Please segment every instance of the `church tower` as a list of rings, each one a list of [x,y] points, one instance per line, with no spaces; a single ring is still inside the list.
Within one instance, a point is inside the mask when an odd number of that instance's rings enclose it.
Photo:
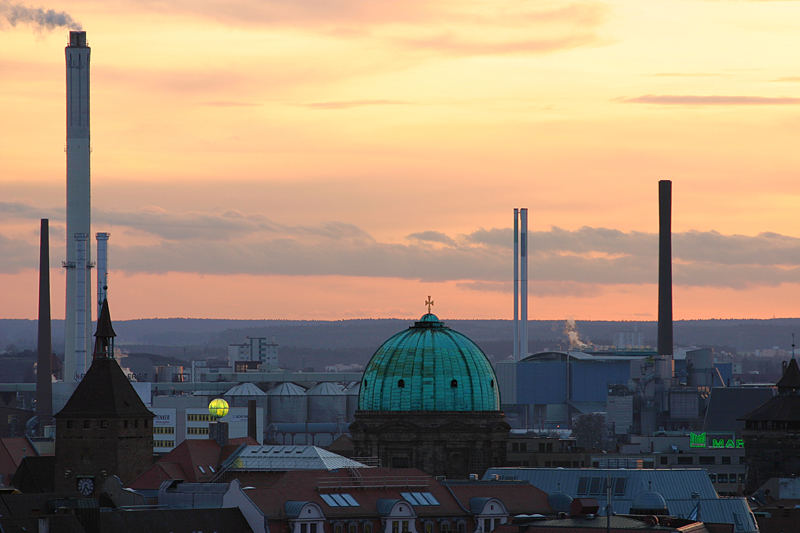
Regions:
[[[745,430],[743,435],[745,443],[745,457],[748,464],[747,483],[746,491],[751,493],[773,477],[790,477],[800,471],[800,369],[795,357],[785,364],[782,377],[777,383],[778,394],[758,408],[744,416]]]
[[[96,338],[92,364],[63,409],[56,416],[55,476],[54,485],[56,491],[75,492],[85,496],[96,495],[98,488],[107,477],[117,475],[126,485],[152,465],[153,457],[152,413],[145,406],[114,358],[114,333],[107,300],[104,300],[97,324]]]

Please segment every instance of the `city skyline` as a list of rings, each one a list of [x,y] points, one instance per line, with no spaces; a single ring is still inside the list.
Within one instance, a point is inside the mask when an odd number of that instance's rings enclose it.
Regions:
[[[793,178],[800,158],[791,141],[800,116],[800,73],[790,53],[800,42],[789,22],[800,14],[800,3],[679,1],[642,4],[633,1],[505,3],[488,2],[376,4],[354,1],[289,5],[244,0],[230,4],[176,2],[166,6],[79,0],[69,4],[69,16],[86,30],[92,53],[92,232],[109,231],[109,293],[119,319],[143,317],[297,318],[410,317],[424,313],[423,299],[431,293],[443,318],[511,318],[512,308],[512,207],[530,208],[530,319],[655,319],[657,294],[657,180],[673,180],[674,318],[795,317],[800,289],[800,191]],[[39,218],[50,218],[53,318],[64,317],[65,208],[63,48],[67,38],[66,19],[10,18],[9,2],[0,2],[0,46],[13,53],[0,58],[0,111],[14,127],[0,132],[0,283],[4,288],[0,318],[35,318]],[[65,5],[24,4],[60,12]]]

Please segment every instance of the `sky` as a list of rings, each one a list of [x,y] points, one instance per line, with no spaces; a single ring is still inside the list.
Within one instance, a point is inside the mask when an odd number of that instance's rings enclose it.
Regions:
[[[799,0],[537,0],[407,0],[400,2],[365,0],[78,0],[32,3],[0,0],[0,281],[0,318],[36,318],[39,218],[50,218],[53,317],[64,316],[65,126],[64,50],[70,28],[84,28],[91,48],[92,231],[109,231],[109,299],[114,318],[175,317],[322,319],[414,317],[425,313],[424,299],[431,294],[435,313],[446,318],[512,318],[512,208],[528,207],[530,215],[530,319],[654,320],[657,315],[658,179],[673,180],[674,315],[676,319],[800,317],[800,156],[796,135],[800,127]]]

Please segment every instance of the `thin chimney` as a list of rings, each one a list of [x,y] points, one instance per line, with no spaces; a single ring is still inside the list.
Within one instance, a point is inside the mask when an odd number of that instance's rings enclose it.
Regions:
[[[39,279],[38,337],[37,386],[37,407],[36,411],[39,419],[40,431],[43,435],[44,426],[52,423],[52,370],[51,366],[52,348],[50,298],[49,245],[49,219],[41,219],[40,242]]]
[[[659,239],[658,324],[658,335],[657,346],[659,355],[673,355],[673,323],[672,300],[672,268],[671,245],[671,180],[659,180]]]
[[[513,244],[513,289],[514,293],[513,302],[514,307],[513,314],[513,336],[514,340],[513,353],[513,358],[515,362],[520,361],[520,339],[519,316],[519,223],[519,209],[514,207],[514,222],[513,227],[514,231]]]
[[[257,415],[256,400],[251,398],[248,402],[248,417],[247,422],[248,426],[248,436],[258,442],[260,441],[257,437]]]

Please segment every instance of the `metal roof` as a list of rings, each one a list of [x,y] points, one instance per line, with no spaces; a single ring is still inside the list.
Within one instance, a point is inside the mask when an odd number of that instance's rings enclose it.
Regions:
[[[272,396],[272,395],[287,396],[301,396],[306,394],[306,390],[302,387],[294,383],[290,382],[284,382],[269,390],[266,394]]]
[[[411,327],[392,336],[379,347],[367,365],[363,376],[359,398],[359,409],[369,411],[498,411],[500,404],[499,394],[494,372],[486,356],[477,345],[465,336],[445,326],[435,315],[428,313]]]
[[[231,388],[226,392],[225,391],[224,396],[264,396],[265,392],[258,387],[252,383],[241,383]]]
[[[342,468],[367,468],[366,465],[315,446],[275,445],[266,445],[258,446],[252,445],[244,447],[235,459],[228,471],[278,471],[301,470],[334,470]]]
[[[487,470],[483,479],[494,479],[495,475],[502,479],[523,480],[548,493],[561,491],[572,497],[595,497],[600,505],[599,514],[605,514],[606,500],[605,480],[611,479],[612,488],[611,506],[615,514],[628,514],[635,496],[648,491],[657,491],[667,503],[669,514],[680,517],[688,517],[700,503],[700,519],[704,521],[733,524],[735,533],[754,533],[759,530],[744,498],[719,498],[705,470],[701,469],[607,469],[533,468],[495,467]]]
[[[338,384],[330,382],[321,382],[306,392],[307,395],[312,396],[318,395],[321,396],[338,396],[344,394],[343,388]]]

